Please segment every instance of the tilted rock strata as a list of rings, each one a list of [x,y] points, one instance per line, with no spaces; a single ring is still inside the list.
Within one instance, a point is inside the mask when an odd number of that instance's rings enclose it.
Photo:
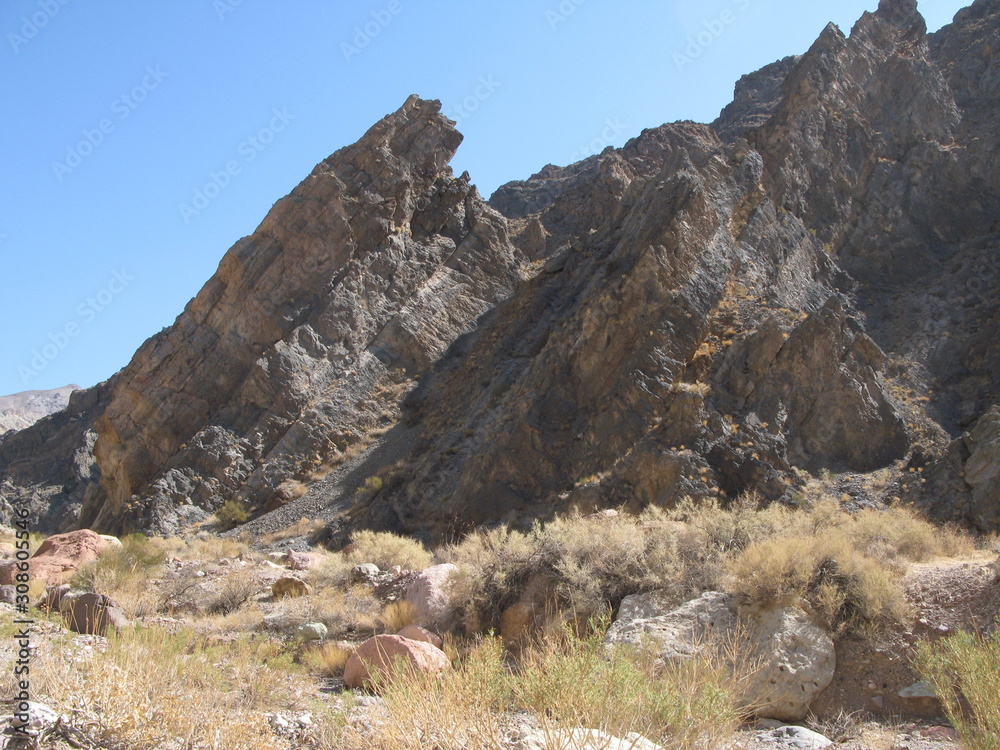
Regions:
[[[569,507],[670,505],[685,497],[723,500],[750,491],[769,501],[801,502],[809,476],[832,471],[848,504],[913,500],[936,515],[995,528],[1000,502],[972,456],[990,429],[975,427],[1000,397],[996,208],[1000,194],[996,122],[1000,1],[979,0],[938,33],[929,36],[913,0],[884,0],[846,35],[831,24],[804,55],[783,59],[739,81],[734,101],[712,125],[677,123],[647,130],[626,145],[500,188],[488,204],[446,166],[461,138],[433,104],[412,98],[357,142],[327,159],[224,257],[218,271],[171,328],[147,341],[127,368],[74,407],[0,442],[0,478],[7,503],[30,497],[39,510],[52,498],[94,528],[170,530],[236,498],[261,511],[305,492],[309,508],[355,507],[330,532],[339,544],[358,525],[442,538],[501,521],[523,526]],[[386,428],[401,424],[407,437],[383,458],[374,451],[364,466],[380,480],[361,494],[310,479]]]

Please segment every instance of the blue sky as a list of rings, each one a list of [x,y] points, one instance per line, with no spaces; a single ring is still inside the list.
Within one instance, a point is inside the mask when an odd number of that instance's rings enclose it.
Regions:
[[[67,385],[93,386],[127,364],[140,343],[173,321],[236,240],[254,230],[271,206],[332,152],[354,140],[412,93],[440,100],[466,137],[452,165],[457,174],[467,169],[485,196],[507,180],[525,178],[548,163],[567,164],[609,145],[619,146],[645,128],[680,119],[711,121],[730,99],[737,78],[783,56],[804,52],[829,20],[848,30],[863,12],[877,8],[877,0],[841,0],[837,4],[797,0],[509,0],[492,3],[422,0],[327,1],[311,0],[3,0],[0,4],[0,160],[5,178],[0,186],[0,394]],[[963,0],[922,0],[921,9],[933,30],[950,21]]]

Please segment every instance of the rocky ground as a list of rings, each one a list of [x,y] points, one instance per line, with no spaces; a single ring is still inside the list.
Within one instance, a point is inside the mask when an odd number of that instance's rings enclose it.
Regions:
[[[46,608],[34,611],[31,653],[37,671],[35,736],[43,739],[37,747],[136,747],[108,742],[120,717],[110,718],[114,699],[91,696],[82,682],[79,695],[56,674],[68,669],[96,675],[128,651],[150,647],[137,633],[162,633],[161,640],[179,639],[189,654],[220,648],[216,656],[241,661],[237,654],[251,642],[288,681],[282,695],[259,699],[254,708],[240,702],[241,721],[256,722],[267,747],[328,747],[330,724],[354,727],[360,738],[389,722],[398,698],[368,691],[373,657],[350,656],[385,638],[374,657],[400,644],[419,672],[439,674],[430,664],[464,658],[451,631],[460,602],[452,601],[445,582],[453,564],[430,566],[430,556],[412,558],[415,569],[361,562],[362,548],[333,554],[307,544],[309,536],[323,525],[303,522],[251,544],[203,533],[198,541],[158,541],[163,560],[145,568],[134,555],[126,572],[93,574],[95,562],[121,553],[121,545],[94,535],[85,542],[53,540],[36,559],[35,575],[71,577],[75,586],[112,591],[115,599],[81,611],[83,599],[68,586],[49,588]],[[758,715],[779,716],[736,727],[717,742],[731,748],[822,748],[830,744],[868,750],[929,750],[961,746],[941,707],[913,667],[914,646],[963,630],[991,633],[1000,614],[1000,563],[992,553],[976,552],[967,556],[909,564],[901,581],[909,607],[906,619],[871,636],[807,634],[814,625],[789,625],[800,610],[777,610],[778,631],[763,631],[762,643],[797,643],[773,664],[794,665],[790,684],[785,665],[773,676],[756,670],[749,683],[769,685],[764,702],[754,699]],[[626,643],[633,632],[662,641],[664,650],[693,654],[701,648],[697,628],[709,622],[716,638],[747,616],[726,593],[707,593],[676,608],[664,591],[623,599],[605,644]],[[539,714],[514,708],[502,713],[494,730],[500,746],[518,750],[553,748],[572,737]],[[620,746],[611,734],[576,734],[568,748],[647,747],[636,737],[622,737]],[[525,620],[515,617],[519,604],[504,614],[500,635],[515,654]],[[9,676],[17,656],[17,642],[6,636],[0,643],[0,664]],[[822,679],[806,704],[786,704],[785,683],[797,694]],[[16,615],[12,604],[2,603],[3,619],[9,624]],[[766,612],[748,616],[761,624],[775,619]],[[117,616],[104,618],[96,614],[103,606],[117,610]],[[402,603],[409,607],[398,620],[392,612]],[[109,714],[106,722],[100,715],[102,699]],[[172,747],[146,739],[148,747]],[[581,523],[604,524],[603,516]],[[829,668],[826,679],[815,675]]]

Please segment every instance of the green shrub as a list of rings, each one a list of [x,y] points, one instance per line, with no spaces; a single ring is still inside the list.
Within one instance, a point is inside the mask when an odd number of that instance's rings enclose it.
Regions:
[[[215,517],[224,528],[231,529],[245,523],[249,520],[249,509],[246,503],[242,501],[234,499],[228,499],[215,513]]]
[[[971,750],[1000,750],[1000,634],[1000,630],[996,630],[990,637],[962,632],[936,642],[920,643],[917,660],[917,668],[939,697],[949,720],[960,733],[964,746]]]

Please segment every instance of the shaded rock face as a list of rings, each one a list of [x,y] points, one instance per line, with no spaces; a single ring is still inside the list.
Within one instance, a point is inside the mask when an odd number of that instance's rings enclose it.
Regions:
[[[328,158],[222,259],[218,271],[170,328],[146,342],[126,369],[95,389],[75,394],[67,410],[0,440],[0,515],[25,502],[43,528],[82,524],[105,530],[171,531],[235,498],[259,512],[290,501],[289,479],[307,484],[304,506],[333,516],[348,507],[327,538],[366,526],[440,539],[500,521],[523,527],[565,509],[670,505],[683,498],[726,500],[752,490],[768,501],[796,502],[810,472],[888,472],[859,502],[914,501],[933,514],[994,529],[999,524],[995,491],[970,484],[965,467],[978,443],[968,435],[1000,396],[998,165],[1000,2],[980,0],[930,36],[913,0],[884,0],[846,35],[831,24],[809,50],[740,79],[734,100],[712,125],[680,123],[651,128],[621,147],[505,185],[486,204],[465,176],[455,179],[447,165],[462,138],[434,104],[413,97],[354,144]],[[365,494],[312,479],[393,425],[406,437],[390,450],[364,453],[365,470],[385,480]]]

